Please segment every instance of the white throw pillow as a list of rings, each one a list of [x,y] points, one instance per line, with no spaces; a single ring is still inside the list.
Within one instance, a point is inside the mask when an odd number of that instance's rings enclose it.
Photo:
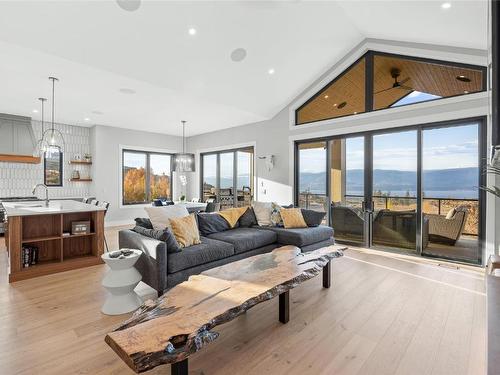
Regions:
[[[184,205],[168,205],[170,206],[156,207],[144,207],[150,219],[154,229],[163,230],[166,228],[171,228],[169,218],[178,218],[182,217],[189,216],[189,213]]]
[[[272,202],[261,202],[253,201],[252,204],[257,221],[260,227],[261,226],[272,226],[271,215],[273,208]]]

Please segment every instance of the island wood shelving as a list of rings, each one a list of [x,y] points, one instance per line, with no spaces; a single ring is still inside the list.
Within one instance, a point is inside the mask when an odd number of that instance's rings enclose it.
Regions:
[[[6,235],[6,243],[10,259],[10,267],[9,282],[13,282],[49,274],[95,265],[102,263],[101,256],[104,249],[104,211],[91,211],[87,212],[78,212],[8,217],[8,229]],[[24,268],[22,260],[22,245],[29,245],[36,246],[39,252],[37,264]],[[90,233],[63,235],[71,232],[71,223],[75,221],[90,221]]]

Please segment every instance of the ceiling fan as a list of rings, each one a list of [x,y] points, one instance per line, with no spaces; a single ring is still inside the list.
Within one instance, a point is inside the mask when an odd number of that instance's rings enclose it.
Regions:
[[[411,87],[405,85],[405,83],[409,81],[411,77],[408,77],[402,80],[403,81],[398,81],[399,76],[401,75],[401,71],[400,70],[396,68],[392,68],[390,72],[391,76],[394,80],[394,82],[391,87],[375,92],[375,94],[377,94],[388,91],[394,89],[401,89],[413,91],[414,89]]]

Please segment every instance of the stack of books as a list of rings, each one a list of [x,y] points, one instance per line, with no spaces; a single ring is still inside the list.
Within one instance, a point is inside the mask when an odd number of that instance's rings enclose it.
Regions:
[[[22,250],[22,259],[23,267],[26,268],[33,265],[36,265],[38,261],[39,250],[38,247],[30,245],[23,245]]]

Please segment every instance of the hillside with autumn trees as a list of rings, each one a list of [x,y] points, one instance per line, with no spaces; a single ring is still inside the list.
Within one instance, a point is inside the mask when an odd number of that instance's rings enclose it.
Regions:
[[[130,203],[147,202],[160,197],[170,197],[170,177],[164,174],[160,175],[155,175],[151,169],[150,172],[150,197],[146,197],[146,173],[145,168],[129,168],[124,171],[123,186],[124,197],[123,198],[125,204]]]

